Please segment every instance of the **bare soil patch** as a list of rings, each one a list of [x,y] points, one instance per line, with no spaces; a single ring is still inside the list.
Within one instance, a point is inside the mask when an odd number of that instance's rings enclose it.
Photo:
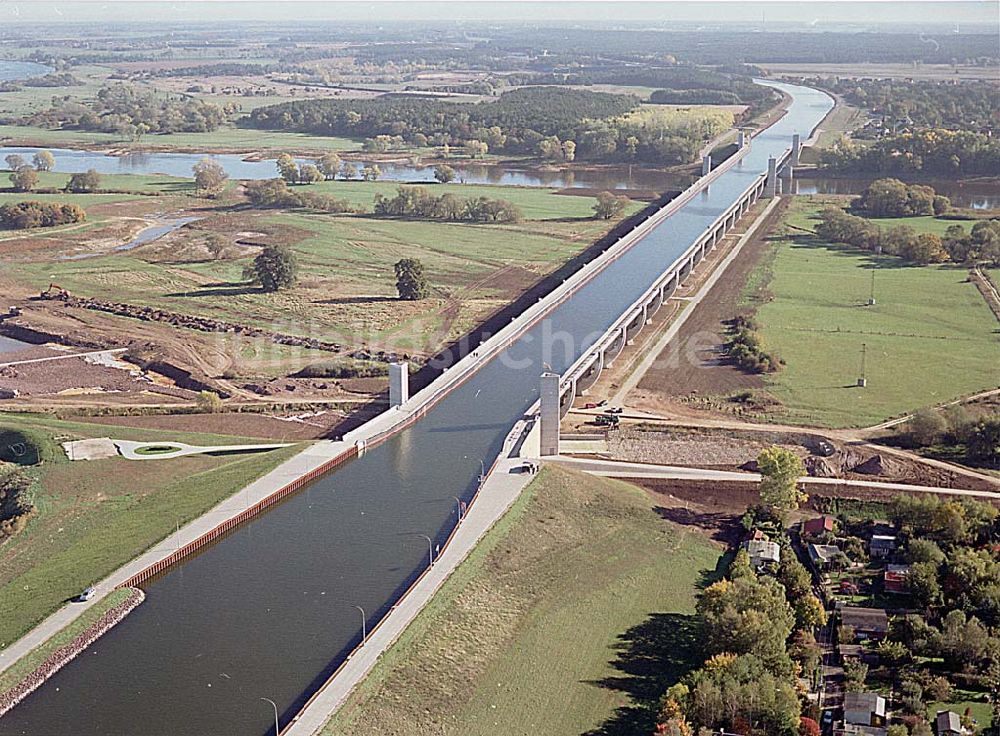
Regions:
[[[705,299],[699,303],[682,327],[672,345],[665,350],[639,383],[629,400],[636,405],[655,405],[663,397],[687,396],[693,394],[726,394],[742,390],[762,388],[764,384],[759,376],[747,373],[728,363],[721,351],[726,339],[727,321],[745,310],[740,303],[749,276],[768,247],[770,237],[765,235],[779,220],[788,203],[784,199],[770,214],[757,235],[747,242]]]

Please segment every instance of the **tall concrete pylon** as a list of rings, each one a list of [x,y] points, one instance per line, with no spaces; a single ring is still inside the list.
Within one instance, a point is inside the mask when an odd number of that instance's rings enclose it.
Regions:
[[[561,414],[560,409],[560,375],[550,372],[541,373],[540,382],[540,409],[539,413],[540,425],[540,456],[558,455]]]
[[[407,401],[409,397],[408,372],[409,364],[405,361],[389,363],[389,402],[390,408],[399,406]]]
[[[801,143],[800,134],[796,133],[792,137],[792,142],[791,153],[789,161],[789,166],[799,166],[801,149]]]
[[[738,132],[737,144],[740,149],[744,147],[748,144],[750,139],[745,130],[740,129]]]
[[[703,177],[704,176],[710,173],[712,168],[711,154],[707,154],[702,157],[702,169],[701,173]]]
[[[778,180],[776,167],[777,163],[776,158],[772,156],[768,161],[768,171],[766,183],[766,192],[765,196],[769,198],[774,198],[777,193]]]

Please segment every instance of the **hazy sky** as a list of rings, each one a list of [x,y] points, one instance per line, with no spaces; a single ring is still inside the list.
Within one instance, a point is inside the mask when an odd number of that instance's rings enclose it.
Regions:
[[[785,21],[821,28],[825,26],[914,24],[996,24],[1000,18],[999,0],[940,2],[893,2],[790,0],[783,2],[609,2],[585,2],[571,1],[525,2],[452,0],[396,2],[392,1],[334,2],[327,0],[273,0],[266,2],[235,0],[0,0],[0,21],[67,21],[71,22],[164,21],[269,20],[283,22],[326,20],[381,22],[401,20],[525,21],[530,22],[561,21],[660,24],[674,21],[743,22],[776,24]]]

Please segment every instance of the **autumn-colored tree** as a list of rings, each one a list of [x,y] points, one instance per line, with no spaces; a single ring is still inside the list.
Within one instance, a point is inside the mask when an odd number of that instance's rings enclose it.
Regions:
[[[759,471],[761,475],[760,490],[760,500],[762,504],[776,511],[783,520],[789,511],[796,509],[807,497],[798,489],[798,480],[806,473],[801,459],[792,451],[777,446],[773,446],[761,452],[757,459]]]

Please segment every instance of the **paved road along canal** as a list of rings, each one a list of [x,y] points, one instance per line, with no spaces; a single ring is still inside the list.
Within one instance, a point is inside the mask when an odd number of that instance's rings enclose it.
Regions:
[[[498,357],[439,403],[423,420],[319,481],[210,548],[147,585],[147,602],[0,721],[0,734],[97,736],[264,735],[274,719],[262,696],[278,702],[284,725],[361,638],[358,605],[368,611],[370,625],[383,616],[428,562],[427,535],[440,544],[456,522],[456,497],[471,498],[483,462],[488,468],[513,423],[535,400],[543,360],[561,373],[767,167],[767,158],[788,149],[793,131],[806,138],[833,105],[825,94],[805,88],[781,85],[794,96],[788,115],[755,139],[745,159],[665,221]]]

